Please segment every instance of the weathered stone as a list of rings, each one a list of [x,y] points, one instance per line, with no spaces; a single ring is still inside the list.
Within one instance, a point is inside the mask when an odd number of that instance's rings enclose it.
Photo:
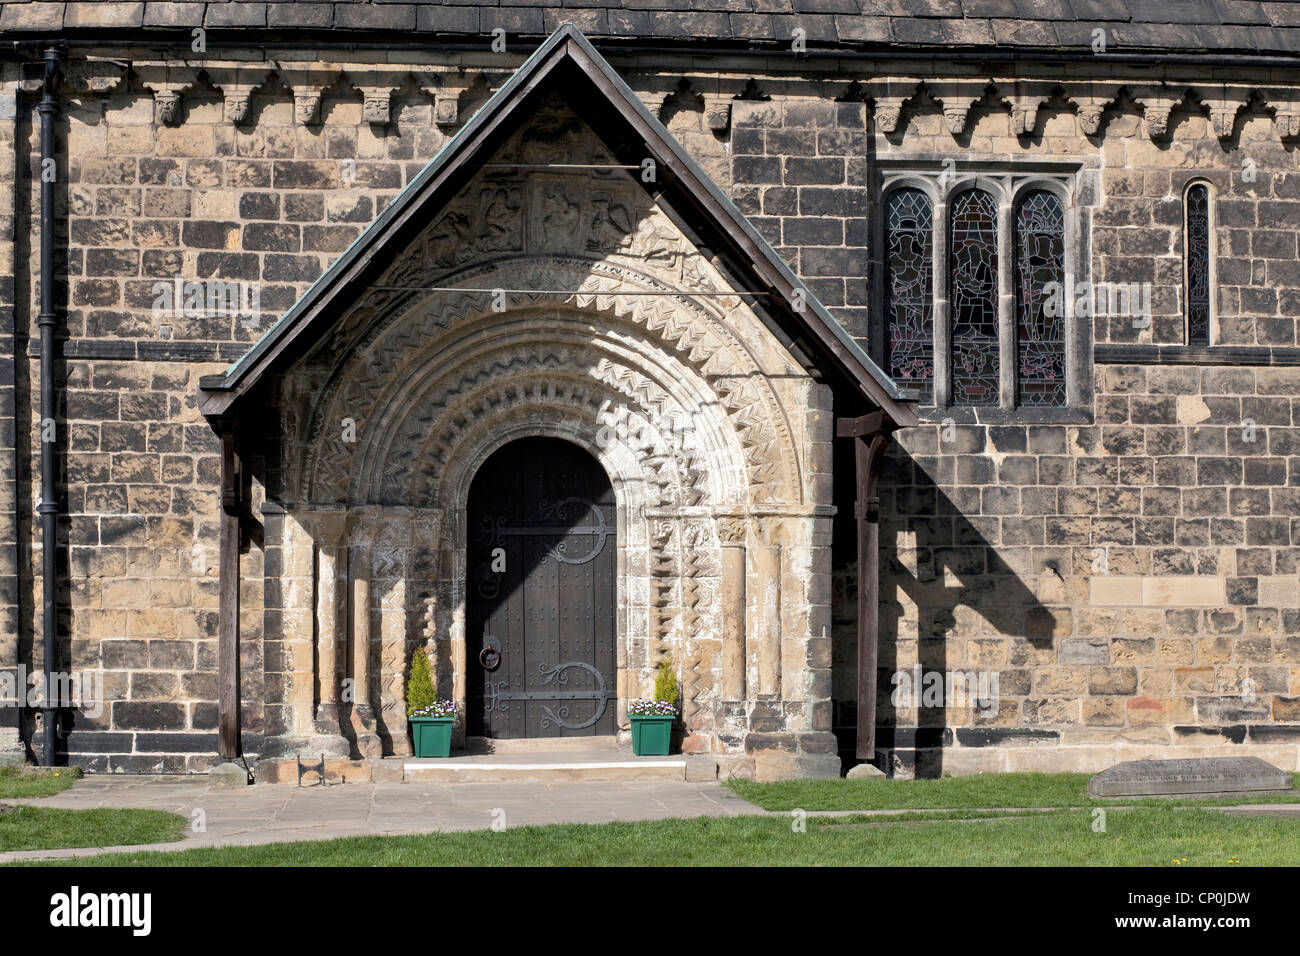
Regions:
[[[248,773],[243,767],[231,762],[225,762],[218,765],[208,772],[208,777],[210,786],[230,788],[247,786],[250,782]]]
[[[1089,796],[1113,798],[1156,796],[1179,797],[1257,796],[1294,790],[1291,776],[1257,757],[1218,757],[1208,758],[1127,761],[1091,777],[1088,788]]]
[[[868,763],[860,763],[851,768],[846,774],[846,778],[855,779],[883,778],[886,777],[886,773],[872,764]]]

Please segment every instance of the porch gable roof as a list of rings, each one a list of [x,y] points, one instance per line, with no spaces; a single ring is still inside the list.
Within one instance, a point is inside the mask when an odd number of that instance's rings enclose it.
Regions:
[[[813,375],[831,372],[857,389],[895,428],[917,423],[913,398],[879,368],[619,76],[576,27],[565,23],[531,56],[253,347],[223,373],[199,379],[199,409],[210,418],[230,417],[232,408],[291,353],[291,347],[313,343],[339,314],[336,304],[352,302],[387,264],[380,253],[394,242],[399,245],[427,222],[427,213],[438,209],[462,187],[476,159],[488,155],[501,134],[515,128],[512,120],[535,89],[559,70],[571,67],[570,77],[589,83],[598,106],[610,108],[624,127],[620,132],[642,144],[656,165],[660,188],[703,224],[746,284],[745,293],[758,293],[763,307],[755,310],[778,339]]]

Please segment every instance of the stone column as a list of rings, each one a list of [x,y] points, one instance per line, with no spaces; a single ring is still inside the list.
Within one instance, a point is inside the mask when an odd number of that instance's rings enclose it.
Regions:
[[[933,299],[934,367],[933,397],[935,406],[942,409],[951,404],[951,326],[950,319],[948,253],[948,224],[949,206],[946,194],[941,194],[935,204],[933,220],[932,291]]]
[[[718,521],[719,536],[722,546],[722,592],[721,596],[723,688],[721,697],[725,701],[742,701],[746,697],[745,648],[746,606],[746,521],[742,518],[725,518]]]
[[[757,681],[751,696],[771,698],[779,697],[781,690],[781,637],[782,547],[770,527],[763,536],[763,542],[753,549],[753,574],[754,592],[749,601],[749,609],[752,613],[747,629],[750,645],[748,655],[755,670]]]
[[[443,512],[439,509],[418,508],[411,511],[409,545],[406,564],[407,642],[425,647],[429,655],[435,692],[439,698],[449,697],[457,702],[463,710],[466,704],[463,641],[454,641],[446,622],[447,589],[444,572]],[[464,746],[464,721],[459,721],[453,731],[453,746]]]
[[[998,295],[999,351],[1000,355],[999,376],[1000,406],[1004,408],[1014,408],[1017,385],[1015,261],[1015,245],[1013,212],[1009,203],[1001,203],[998,212]]]
[[[349,756],[351,748],[341,733],[339,713],[338,646],[341,637],[345,637],[346,592],[341,585],[346,576],[347,548],[342,541],[346,527],[346,515],[341,512],[313,515],[313,528],[316,547],[317,572],[316,579],[316,651],[317,703],[314,718],[314,732],[320,739],[318,747],[342,756]]]
[[[351,697],[350,722],[354,732],[358,749],[363,757],[376,758],[382,756],[382,746],[375,730],[375,717],[372,702],[373,692],[370,666],[372,631],[371,624],[370,569],[371,554],[369,542],[349,547],[351,597]]]

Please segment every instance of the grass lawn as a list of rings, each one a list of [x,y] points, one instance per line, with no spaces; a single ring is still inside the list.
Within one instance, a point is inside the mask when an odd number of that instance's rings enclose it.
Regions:
[[[1105,832],[1095,832],[1092,810],[1057,810],[994,820],[974,813],[968,823],[945,814],[911,813],[905,822],[883,822],[877,818],[807,818],[805,832],[797,832],[790,817],[710,818],[596,825],[564,825],[398,837],[357,838],[248,847],[102,855],[61,865],[148,866],[285,866],[306,865],[401,866],[588,865],[617,866],[774,865],[853,866],[1015,865],[1118,866],[1294,866],[1300,863],[1300,820],[1231,817],[1204,809],[1165,806],[1105,812]]]
[[[0,852],[28,850],[146,844],[173,841],[182,838],[187,821],[183,817],[162,811],[93,809],[75,810],[25,806],[9,807],[0,802]],[[0,767],[0,801],[9,798],[38,798],[54,795],[71,787],[83,775],[79,768],[39,768],[21,764]]]
[[[179,815],[163,811],[130,809],[126,810],[100,809],[72,810],[20,805],[0,810],[0,851],[9,851],[146,844],[174,841],[183,838],[186,820]]]
[[[862,779],[801,780],[767,783],[733,780],[727,784],[741,797],[767,810],[834,810],[1016,808],[1111,806],[1118,804],[1211,806],[1250,803],[1300,803],[1300,774],[1294,774],[1297,788],[1291,795],[1250,798],[1171,800],[1163,797],[1143,800],[1097,800],[1087,795],[1088,774],[1005,773],[916,780]]]
[[[40,768],[22,764],[0,766],[0,800],[8,798],[35,798],[53,795],[69,788],[83,775],[79,768]]]

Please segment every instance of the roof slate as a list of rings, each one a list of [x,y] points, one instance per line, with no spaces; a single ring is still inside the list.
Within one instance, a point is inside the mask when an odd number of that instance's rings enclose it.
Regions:
[[[1193,54],[1300,54],[1300,3],[1251,0],[563,0],[562,4],[527,0],[438,0],[431,2],[356,0],[325,2],[218,0],[211,2],[49,2],[45,0],[0,0],[0,34],[51,34],[59,32],[133,31],[146,36],[152,31],[181,28],[330,30],[351,35],[402,34],[468,39],[501,27],[511,34],[543,38],[561,22],[571,21],[594,40],[694,42],[737,46],[785,43],[792,28],[803,27],[809,44],[855,47],[901,46],[917,48],[955,47],[1090,51],[1077,40],[1099,26],[1111,36],[1110,52],[1133,51]]]

